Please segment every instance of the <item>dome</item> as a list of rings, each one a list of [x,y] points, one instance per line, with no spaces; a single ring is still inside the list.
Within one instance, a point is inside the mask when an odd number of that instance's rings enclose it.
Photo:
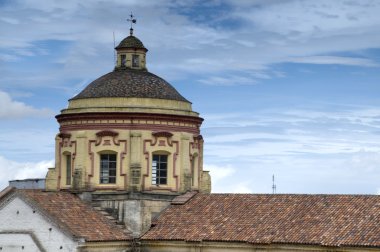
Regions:
[[[147,71],[127,69],[116,69],[114,71],[104,75],[89,84],[84,90],[70,100],[90,98],[120,97],[129,98],[150,98],[172,100],[188,102],[176,89],[163,79]]]
[[[127,48],[142,49],[147,50],[144,46],[142,42],[136,37],[132,35],[129,36],[123,39],[115,49]]]

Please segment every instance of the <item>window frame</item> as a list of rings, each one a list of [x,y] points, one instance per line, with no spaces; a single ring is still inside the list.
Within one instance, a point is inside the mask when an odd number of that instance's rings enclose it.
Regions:
[[[128,57],[124,54],[121,54],[120,57],[120,65],[122,66],[126,66],[127,58]]]
[[[68,154],[64,154],[65,158],[65,167],[66,169],[65,168],[66,174],[66,185],[71,185],[72,183],[72,162],[71,153],[66,153]]]
[[[116,184],[117,178],[117,153],[111,152],[113,153],[99,153],[99,183],[102,184]],[[110,159],[111,156],[115,158]],[[113,175],[109,175],[111,174],[111,171]]]
[[[152,155],[151,176],[151,184],[155,186],[168,185],[168,181],[169,177],[168,178],[169,158],[169,154],[165,153],[153,153]]]
[[[140,67],[140,55],[136,54],[132,54],[132,67],[136,68]]]

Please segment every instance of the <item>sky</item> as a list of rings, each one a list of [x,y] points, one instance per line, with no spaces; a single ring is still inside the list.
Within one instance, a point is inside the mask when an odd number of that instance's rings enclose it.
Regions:
[[[250,193],[272,193],[272,178],[274,174],[277,193],[348,194],[380,194],[380,0],[255,0],[196,1],[80,0],[0,0],[0,188],[4,188],[13,179],[44,177],[48,167],[54,167],[54,138],[59,129],[54,116],[67,106],[67,101],[98,77],[113,70],[114,64],[113,33],[117,43],[129,34],[128,16],[132,11],[137,20],[134,33],[149,50],[147,57],[148,70],[167,80],[186,98],[193,103],[193,108],[205,120],[201,129],[205,141],[204,154],[204,169],[211,172],[213,192]]]

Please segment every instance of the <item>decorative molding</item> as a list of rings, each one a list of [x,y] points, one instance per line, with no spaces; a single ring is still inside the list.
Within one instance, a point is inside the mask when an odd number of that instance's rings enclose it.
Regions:
[[[152,132],[152,135],[155,137],[164,137],[169,138],[173,136],[174,135],[170,132],[166,131],[161,131],[157,132]]]
[[[90,160],[91,164],[90,173],[89,172],[88,177],[87,179],[89,184],[92,178],[94,174],[94,161],[95,157],[94,156],[94,152],[92,150],[92,145],[93,143],[96,147],[97,146],[101,143],[97,144],[99,140],[98,139],[96,140],[89,140],[88,143],[88,153]]]
[[[166,144],[165,140],[159,140],[158,146],[166,146]]]
[[[203,136],[199,134],[199,135],[193,137],[195,141],[196,140],[198,141],[203,140]]]
[[[119,173],[121,177],[124,177],[124,189],[126,189],[128,185],[128,177],[127,172],[124,172],[123,166],[124,160],[127,155],[127,140],[117,140],[115,135],[113,139],[112,143],[117,146],[120,146],[122,142],[124,145],[124,147],[123,151],[119,152],[118,151],[120,161],[119,166]],[[95,156],[92,147],[93,144],[95,147],[99,146],[102,141],[102,137],[99,137],[95,140],[89,140],[88,143],[88,154],[90,159],[91,165],[90,172],[87,177],[87,183],[91,185],[91,180],[94,175],[95,171]],[[96,187],[95,185],[95,189],[98,189],[97,185]],[[97,184],[99,183],[94,183]],[[105,187],[100,187],[103,188]]]
[[[201,125],[204,119],[196,116],[173,115],[167,114],[139,113],[129,113],[125,112],[117,113],[95,112],[97,113],[83,113],[61,114],[56,116],[57,121],[60,123],[60,130],[63,131],[87,129],[91,129],[104,130],[104,128],[123,129],[127,129],[131,130],[136,129],[141,130],[162,131],[166,131],[168,130],[178,132],[187,132],[195,134],[199,134]]]
[[[119,140],[117,144],[114,141],[115,145],[120,145],[120,143],[124,143],[124,151],[120,152],[120,176],[123,176],[124,178],[124,189],[126,190],[128,187],[128,176],[127,172],[123,172],[123,161],[127,154],[127,140]]]
[[[74,139],[74,141],[70,141],[68,145],[68,140],[65,138],[61,138],[60,142],[58,144],[58,151],[59,155],[58,162],[58,168],[57,189],[61,189],[61,184],[62,162],[62,158],[63,154],[62,149],[65,148],[69,147],[72,149],[74,145],[74,151],[71,150],[70,155],[71,153],[71,162],[72,172],[75,163],[75,159],[77,150],[77,143]],[[71,137],[71,134],[67,134],[70,135]]]
[[[200,117],[194,116],[177,115],[167,114],[143,113],[137,113],[121,112],[117,113],[103,112],[95,112],[91,113],[80,113],[60,114],[55,117],[59,123],[66,121],[81,120],[134,120],[162,121],[164,120],[173,121],[197,123],[201,124],[204,119]]]
[[[100,131],[96,133],[96,136],[101,137],[108,136],[115,137],[119,135],[119,133],[114,131],[108,130],[102,130],[104,131]]]
[[[169,190],[174,192],[178,192],[179,190],[179,176],[177,173],[176,169],[176,165],[177,157],[179,153],[179,142],[177,141],[170,141],[169,138],[166,139],[169,146],[172,147],[175,145],[175,151],[171,153],[173,156],[173,177],[175,181],[175,187],[174,191],[173,188],[168,186],[151,186],[147,188],[146,188],[145,184],[145,180],[150,177],[150,173],[151,169],[149,160],[150,160],[151,153],[147,149],[147,145],[149,142],[149,147],[153,147],[156,146],[157,142],[157,137],[154,137],[154,139],[144,140],[143,143],[143,154],[145,155],[146,163],[146,170],[145,174],[143,174],[142,186],[143,190],[149,191],[154,190]]]
[[[60,130],[74,131],[75,130],[101,130],[105,128],[103,127],[108,127],[113,129],[124,130],[138,130],[157,131],[168,130],[172,132],[184,132],[194,134],[199,134],[200,130],[200,127],[180,126],[165,124],[149,124],[127,123],[99,123],[101,122],[93,123],[89,123],[87,122],[83,124],[70,124],[66,125],[62,124],[60,126]]]
[[[66,132],[60,132],[58,135],[58,137],[63,138],[61,139],[67,138],[71,138],[71,134]]]

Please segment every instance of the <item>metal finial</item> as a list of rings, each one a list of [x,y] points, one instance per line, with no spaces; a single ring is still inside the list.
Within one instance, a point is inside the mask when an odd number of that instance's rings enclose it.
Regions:
[[[130,15],[130,16],[131,17],[126,20],[129,21],[131,25],[130,30],[130,34],[132,37],[133,33],[133,24],[136,24],[136,20],[133,15],[132,11]]]

